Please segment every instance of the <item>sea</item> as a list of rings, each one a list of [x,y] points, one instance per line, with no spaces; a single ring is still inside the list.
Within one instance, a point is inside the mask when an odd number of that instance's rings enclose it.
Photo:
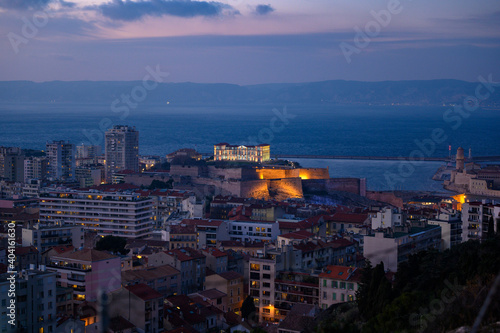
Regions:
[[[140,155],[164,155],[181,148],[193,148],[203,153],[211,152],[215,143],[249,144],[270,143],[272,153],[284,154],[364,156],[394,156],[413,157],[413,162],[367,160],[297,159],[301,165],[307,167],[329,167],[331,177],[359,177],[367,179],[367,185],[370,190],[413,190],[442,191],[442,185],[430,178],[443,162],[417,162],[420,156],[433,157],[446,157],[460,146],[469,154],[469,147],[474,156],[500,155],[500,110],[479,109],[471,113],[457,114],[451,106],[433,107],[421,107],[396,105],[380,106],[294,105],[210,105],[140,104],[117,108],[110,104],[68,104],[52,103],[42,104],[2,103],[0,107],[0,146],[15,146],[43,150],[47,141],[66,140],[76,144],[103,144],[104,132],[109,127],[120,124],[134,126],[140,133]]]

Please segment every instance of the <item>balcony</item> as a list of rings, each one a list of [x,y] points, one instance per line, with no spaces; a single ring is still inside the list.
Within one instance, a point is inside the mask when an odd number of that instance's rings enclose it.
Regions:
[[[283,302],[276,302],[275,304],[275,308],[282,310],[291,310],[292,306],[291,304]]]
[[[67,280],[70,281],[76,282],[85,283],[85,276],[78,277],[74,276],[72,277],[67,277]]]
[[[46,266],[49,268],[52,268],[58,270],[78,271],[83,272],[90,272],[91,270],[91,268],[87,268],[85,269],[69,265],[65,266],[59,265],[50,264]]]

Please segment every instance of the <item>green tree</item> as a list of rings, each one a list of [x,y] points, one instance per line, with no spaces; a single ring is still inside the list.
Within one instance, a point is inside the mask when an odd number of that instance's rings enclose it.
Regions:
[[[120,253],[123,255],[127,254],[130,250],[126,249],[125,248],[126,244],[126,240],[123,238],[115,236],[110,235],[102,238],[97,241],[96,246],[96,250],[113,252],[114,253]]]
[[[148,188],[149,189],[151,190],[156,189],[172,189],[173,187],[173,179],[170,179],[166,182],[158,180],[153,180]]]
[[[254,303],[254,299],[252,296],[248,296],[244,301],[241,308],[242,317],[245,319],[248,319],[251,315],[256,313],[257,310]]]

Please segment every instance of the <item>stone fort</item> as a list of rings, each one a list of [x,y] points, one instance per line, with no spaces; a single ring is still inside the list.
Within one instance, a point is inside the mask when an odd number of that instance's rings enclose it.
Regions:
[[[285,166],[243,167],[191,166],[171,165],[170,174],[177,183],[196,186],[209,186],[222,195],[232,195],[247,198],[283,200],[289,198],[302,198],[305,191],[322,191],[327,192],[333,190],[344,191],[362,195],[366,192],[366,185],[362,180],[354,178],[330,178],[329,168],[293,168]]]

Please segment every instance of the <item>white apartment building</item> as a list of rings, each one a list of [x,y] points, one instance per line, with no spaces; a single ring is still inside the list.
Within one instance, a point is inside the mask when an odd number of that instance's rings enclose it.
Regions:
[[[462,204],[462,237],[464,242],[471,240],[481,240],[487,238],[491,218],[493,224],[494,232],[500,231],[500,205],[484,204],[480,202],[471,202]]]
[[[136,194],[114,193],[92,191],[57,191],[46,193],[40,195],[40,223],[54,224],[63,221],[70,224],[83,226],[87,230],[95,231],[102,236],[111,235],[129,238],[147,238],[152,236],[154,217],[153,200],[148,197],[142,197]]]
[[[26,183],[34,179],[44,179],[47,177],[48,167],[48,159],[45,157],[29,157],[24,160],[24,182]]]
[[[40,193],[41,185],[41,181],[36,179],[33,179],[26,181],[24,185],[23,184],[22,195],[23,197],[34,198],[38,198]]]
[[[113,174],[119,171],[126,170],[131,170],[137,172],[139,171],[139,132],[135,130],[135,127],[131,127],[120,125],[118,125],[106,131],[105,136],[105,147],[106,169],[106,182],[111,183]]]
[[[279,223],[275,221],[244,221],[228,220],[227,222],[229,226],[229,235],[231,240],[252,241],[258,241],[269,242],[276,241],[278,236],[280,232],[279,227]]]
[[[453,246],[458,244],[462,242],[462,222],[460,212],[456,211],[445,211],[447,212],[442,212],[434,219],[428,221],[428,225],[437,225],[441,227],[442,233],[442,246],[441,250],[449,249]]]
[[[384,207],[381,211],[377,212],[376,216],[372,218],[372,229],[375,230],[381,228],[393,228],[397,225],[402,225],[404,222],[404,214],[397,209],[392,209],[389,207]]]
[[[75,146],[69,142],[61,141],[54,141],[46,144],[46,152],[48,160],[48,176],[53,179],[57,179],[70,180],[74,179],[75,173],[76,162],[75,157]]]

